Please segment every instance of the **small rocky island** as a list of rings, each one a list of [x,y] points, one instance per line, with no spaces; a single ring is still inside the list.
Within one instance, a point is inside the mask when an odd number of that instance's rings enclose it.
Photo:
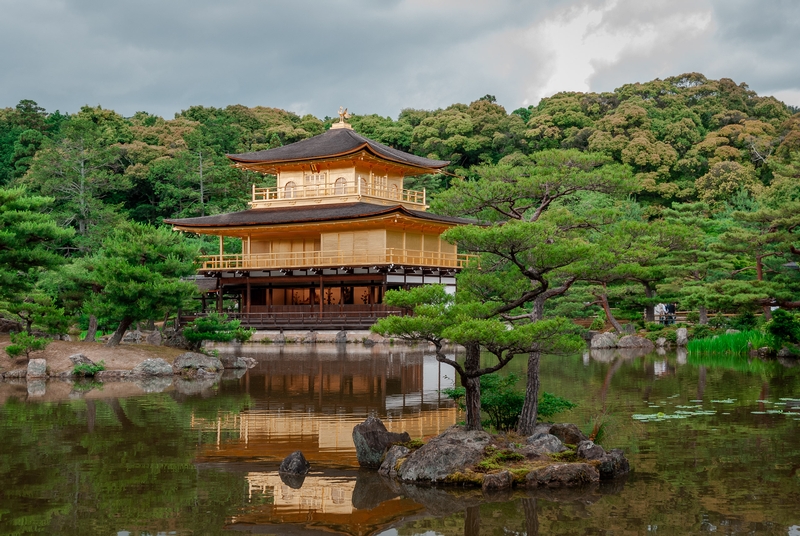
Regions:
[[[607,452],[588,438],[573,424],[539,424],[531,436],[492,435],[484,431],[468,431],[456,424],[426,443],[412,441],[407,433],[400,434],[388,432],[380,419],[370,417],[353,428],[353,438],[360,466],[378,470],[381,475],[407,483],[433,485],[448,485],[480,487],[485,491],[499,491],[513,488],[571,488],[617,478],[630,472],[629,464],[622,451],[615,449]]]

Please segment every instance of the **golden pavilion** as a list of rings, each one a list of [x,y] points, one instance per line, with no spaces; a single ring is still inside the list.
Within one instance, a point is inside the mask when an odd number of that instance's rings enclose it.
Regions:
[[[437,283],[455,291],[455,273],[464,267],[468,257],[457,253],[456,246],[440,239],[446,229],[472,221],[427,213],[426,192],[404,189],[404,177],[438,172],[450,163],[408,154],[358,135],[340,112],[340,119],[326,133],[285,146],[251,153],[226,155],[237,167],[278,177],[276,188],[252,188],[250,209],[239,212],[166,221],[179,231],[220,236],[218,254],[202,257],[199,278],[216,297],[217,309],[222,311],[224,300],[233,300],[243,324],[264,329],[364,329],[381,317],[402,312],[381,304],[387,290]],[[225,253],[224,237],[241,240],[241,253]]]

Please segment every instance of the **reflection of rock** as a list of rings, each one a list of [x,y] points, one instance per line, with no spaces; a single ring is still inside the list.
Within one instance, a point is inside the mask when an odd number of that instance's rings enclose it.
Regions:
[[[610,348],[592,348],[589,353],[592,360],[606,363],[614,361],[619,355],[616,349]]]
[[[163,359],[159,358],[150,358],[152,359],[147,359],[135,366],[132,371],[132,375],[143,376],[173,376],[173,367]]]
[[[45,359],[29,359],[27,367],[27,372],[26,377],[30,380],[33,378],[45,378],[47,375],[47,363]]]
[[[564,444],[575,445],[579,444],[580,442],[588,440],[588,437],[575,425],[571,423],[563,423],[561,424],[555,424],[551,426],[549,433],[561,440]]]
[[[683,365],[687,363],[688,356],[688,352],[686,348],[684,347],[678,347],[676,351],[676,355],[677,361],[678,364]]]
[[[279,473],[284,474],[299,475],[303,475],[307,474],[310,467],[310,463],[305,458],[301,451],[298,450],[288,455],[282,462],[279,468]]]
[[[409,456],[398,471],[398,477],[405,481],[426,481],[435,482],[444,480],[447,476],[457,472],[463,472],[465,468],[473,465],[482,459],[485,447],[489,444],[491,438],[488,433],[481,431],[467,431],[458,426],[452,426],[440,435],[432,439],[426,444]]]
[[[244,370],[255,367],[257,363],[255,359],[246,357],[230,356],[220,357],[220,361],[225,369],[244,369]]]
[[[352,498],[352,503],[355,508],[363,510],[371,509],[386,501],[396,498],[399,495],[389,487],[387,481],[376,472],[367,470],[361,470],[358,473]]]
[[[410,441],[411,438],[407,432],[401,434],[388,431],[382,421],[370,415],[364,422],[357,425],[353,428],[352,437],[355,445],[357,458],[361,467],[379,468],[384,455],[393,443],[402,443]]]
[[[29,379],[27,383],[27,389],[28,397],[40,397],[46,395],[46,383],[44,379]]]
[[[290,488],[297,490],[302,488],[307,475],[303,474],[279,473],[280,480],[286,485]]]
[[[591,348],[615,348],[618,342],[618,338],[615,334],[610,332],[600,333],[593,337],[590,344]]]
[[[168,377],[149,377],[136,379],[134,382],[139,388],[148,393],[157,393],[163,391],[172,385],[173,380],[171,375]]]
[[[225,369],[222,374],[222,380],[228,380],[235,379],[237,380],[243,377],[247,373],[247,369]]]
[[[557,463],[538,468],[528,473],[526,477],[526,486],[530,488],[545,487],[574,487],[599,482],[600,477],[597,469],[592,465],[584,463]]]
[[[626,360],[630,360],[641,357],[648,354],[653,350],[653,346],[648,347],[621,348],[617,349],[617,355],[621,358]]]
[[[174,384],[176,389],[180,394],[187,395],[208,395],[216,382],[215,379],[196,379],[174,378]]]
[[[465,491],[461,491],[424,486],[418,486],[411,484],[400,484],[401,494],[411,499],[426,508],[429,512],[435,516],[444,516],[463,511],[468,507],[478,505],[484,500],[483,495],[479,490]]]

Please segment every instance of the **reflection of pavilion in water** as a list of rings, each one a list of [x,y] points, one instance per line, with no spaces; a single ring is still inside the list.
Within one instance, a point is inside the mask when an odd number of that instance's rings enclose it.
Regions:
[[[301,450],[310,461],[331,465],[356,465],[352,428],[371,414],[379,416],[391,431],[408,431],[413,438],[438,434],[457,421],[454,405],[438,391],[453,385],[453,371],[419,349],[374,347],[348,345],[278,346],[247,345],[235,349],[220,348],[220,352],[255,357],[260,363],[239,380],[239,385],[223,382],[219,392],[244,389],[252,399],[251,408],[239,414],[223,413],[216,420],[194,419],[192,425],[206,430],[216,428],[218,441],[201,451],[201,458],[232,457],[249,457],[281,459],[295,450]],[[239,437],[222,441],[223,432],[232,432]]]

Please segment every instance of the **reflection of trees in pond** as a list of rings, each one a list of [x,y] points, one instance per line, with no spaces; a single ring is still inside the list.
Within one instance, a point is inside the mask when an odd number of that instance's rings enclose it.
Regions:
[[[209,534],[222,527],[231,507],[231,494],[243,494],[240,476],[210,471],[200,476],[192,463],[196,445],[215,438],[203,436],[189,426],[192,414],[240,410],[248,401],[243,396],[177,402],[165,394],[139,398],[77,401],[56,404],[50,403],[26,404],[11,400],[0,408],[0,425],[4,437],[0,460],[4,484],[0,494],[0,534],[111,534],[121,530],[170,530],[178,525],[198,533]],[[194,515],[201,510],[204,516]]]

